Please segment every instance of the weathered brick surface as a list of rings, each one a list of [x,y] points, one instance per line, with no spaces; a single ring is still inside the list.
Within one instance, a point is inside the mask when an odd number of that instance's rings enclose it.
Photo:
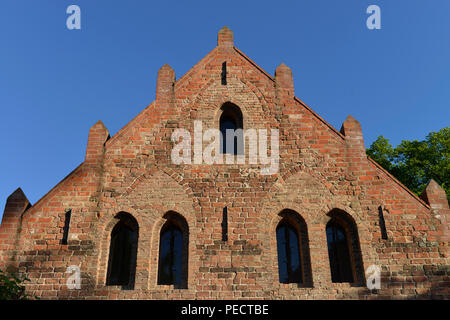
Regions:
[[[225,27],[218,33],[218,46],[176,82],[174,71],[166,64],[158,73],[156,100],[111,139],[101,121],[90,129],[85,161],[32,207],[20,189],[8,198],[0,230],[0,268],[25,274],[32,280],[27,289],[32,294],[51,299],[122,299],[127,298],[162,299],[394,299],[449,298],[448,216],[450,212],[444,192],[433,180],[420,200],[365,155],[361,125],[349,115],[339,133],[294,96],[292,71],[283,64],[278,67],[274,79],[233,46],[233,33]],[[176,127],[193,131],[194,120],[202,120],[203,130],[219,127],[220,107],[228,100],[242,109],[244,129],[280,129],[280,168],[276,175],[261,175],[259,169],[266,165],[210,165],[204,164],[176,165],[171,162],[171,134]],[[374,263],[382,268],[381,290],[375,293],[360,285],[331,283],[325,228],[332,209],[342,209],[353,219],[357,227],[364,270]],[[275,229],[284,209],[294,210],[306,224],[311,270],[311,285],[279,284]],[[139,223],[139,235],[135,289],[129,290],[105,285],[110,233],[116,222],[114,216],[121,211],[130,213]],[[157,285],[159,234],[167,213],[172,211],[182,215],[188,226],[188,289]],[[65,271],[69,265],[81,266],[82,286],[81,290],[69,290],[65,284],[69,276]],[[61,245],[66,210],[73,210],[68,245]],[[222,241],[222,209],[228,207],[228,242]],[[384,215],[388,239],[382,239],[379,218],[380,206]],[[221,84],[222,64],[227,61],[227,85]]]

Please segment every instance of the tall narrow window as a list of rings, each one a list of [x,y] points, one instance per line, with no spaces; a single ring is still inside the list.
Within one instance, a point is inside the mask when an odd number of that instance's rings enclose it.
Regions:
[[[221,108],[222,112],[220,119],[220,130],[222,134],[221,147],[222,153],[226,154],[226,153],[235,155],[240,154],[244,154],[243,149],[244,151],[243,128],[243,120],[242,113],[239,108],[235,105],[227,101]]]
[[[344,228],[335,221],[331,221],[333,222],[328,223],[326,230],[330,264],[332,278],[332,282],[353,282],[352,268],[352,264],[350,259],[350,255],[348,241]]]
[[[136,220],[128,213],[121,212],[116,216],[119,220],[113,229],[111,233],[110,248],[107,277],[106,285],[121,285],[128,289],[132,289],[134,286],[134,281],[136,269],[137,248],[138,232],[138,225]]]
[[[286,221],[281,221],[276,230],[277,242],[278,255],[279,277],[281,283],[298,283],[302,282],[302,265],[300,256],[299,237],[295,228]]]
[[[365,277],[361,251],[359,243],[359,239],[356,224],[352,217],[344,211],[338,209],[334,209],[328,214],[331,218],[326,227],[326,231],[329,259],[331,274],[332,278],[332,282],[347,282],[361,285],[365,284]]]
[[[188,248],[187,229],[187,224],[183,218],[177,214],[173,213],[169,215],[168,220],[161,229],[160,237],[159,256],[158,279],[158,284],[163,285],[173,285],[178,288],[187,288],[187,252]]]
[[[282,218],[278,224],[276,230],[276,234],[278,261],[278,270],[280,283],[295,283],[300,284],[304,287],[313,287],[313,279],[312,275],[310,254],[309,247],[308,229],[305,220],[296,211],[288,209],[283,209],[278,215]]]
[[[61,244],[66,245],[68,244],[68,240],[70,224],[72,211],[70,210],[68,210],[67,212],[66,210],[65,217],[63,231],[63,236],[61,242]]]
[[[228,208],[226,207],[223,208],[222,225],[221,223],[222,231],[222,241],[228,241]]]
[[[226,61],[222,63],[222,67],[221,80],[221,84],[223,85],[227,85],[227,65]]]
[[[386,240],[388,237],[385,222],[383,211],[382,205],[378,207],[379,213],[379,222],[382,239]]]

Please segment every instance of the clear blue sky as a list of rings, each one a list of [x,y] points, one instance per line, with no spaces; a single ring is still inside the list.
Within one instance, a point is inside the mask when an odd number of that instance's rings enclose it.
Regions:
[[[437,131],[450,124],[450,0],[421,1],[403,0],[387,1],[369,0],[223,1],[70,0],[0,0],[0,103],[1,111],[0,142],[0,216],[8,197],[19,185],[33,204],[84,160],[88,130],[100,118],[113,135],[155,99],[156,73],[164,63],[170,63],[179,78],[216,46],[217,31],[226,24],[234,33],[235,45],[272,76],[277,65],[284,61],[293,70],[296,95],[338,130],[349,113],[362,123],[366,148],[381,134],[396,145],[403,139],[423,139],[431,131]],[[81,7],[81,30],[67,30],[66,25],[66,9],[72,3]],[[371,3],[381,7],[381,30],[368,30],[366,26],[366,9]]]

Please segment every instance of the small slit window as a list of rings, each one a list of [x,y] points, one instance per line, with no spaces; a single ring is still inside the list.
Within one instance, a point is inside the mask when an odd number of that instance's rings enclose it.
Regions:
[[[66,245],[68,244],[69,231],[70,227],[71,218],[72,212],[73,211],[70,210],[66,211],[65,216],[64,223],[62,241],[61,239],[61,244]]]
[[[222,223],[221,225],[222,229],[222,241],[228,241],[228,208],[226,207],[223,208]]]
[[[379,215],[379,223],[381,235],[382,239],[387,240],[388,238],[385,221],[384,217],[383,208],[384,207],[380,206],[378,207]]]
[[[227,85],[227,63],[226,61],[222,63],[222,67],[221,80],[221,84],[223,85]]]

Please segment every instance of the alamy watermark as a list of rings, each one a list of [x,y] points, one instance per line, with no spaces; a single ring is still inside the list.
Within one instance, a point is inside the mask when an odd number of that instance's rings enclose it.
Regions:
[[[81,10],[79,6],[72,4],[67,7],[66,13],[71,15],[66,18],[66,27],[70,30],[81,30]],[[377,30],[381,29],[381,8],[377,5],[369,5],[366,10],[366,13],[371,15],[366,19],[366,25],[369,30]]]
[[[71,15],[66,18],[66,25],[69,30],[75,30],[73,29],[81,30],[81,10],[79,6],[74,4],[67,6],[66,13]],[[369,5],[366,10],[366,13],[371,15],[366,19],[366,25],[369,30],[377,29],[377,30],[381,29],[381,8],[377,5]]]
[[[367,278],[366,285],[369,290],[381,290],[381,268],[376,265],[370,265],[365,272]],[[66,282],[67,288],[71,290],[76,289],[81,289],[81,276],[80,267],[76,265],[72,265],[66,268],[66,273],[72,274],[68,278]]]
[[[81,276],[80,267],[76,265],[72,265],[68,267],[67,266],[66,273],[67,273],[71,274],[67,280],[66,283],[67,288],[71,290],[74,289],[81,289]]]
[[[81,10],[79,6],[77,5],[71,5],[67,7],[66,12],[66,13],[71,15],[67,17],[66,23],[66,27],[70,30],[72,30],[77,29],[77,30],[81,29]]]
[[[366,275],[367,279],[366,281],[366,285],[369,290],[377,290],[381,289],[381,269],[379,266],[375,265],[370,265],[366,270]]]
[[[248,151],[248,164],[259,164],[267,166],[259,170],[262,175],[272,175],[277,173],[279,168],[279,134],[278,129],[270,129],[270,151],[268,148],[268,129],[249,129],[245,130],[239,129],[227,129],[225,132],[225,140],[223,140],[223,133],[218,129],[212,128],[203,132],[203,128],[202,121],[194,121],[194,152],[192,157],[191,141],[192,142],[191,134],[188,130],[179,128],[174,130],[171,137],[172,142],[176,143],[172,150],[171,155],[172,162],[177,165],[182,164],[246,164],[246,153],[245,146],[247,141]],[[223,153],[223,144],[226,144],[226,150],[233,150],[234,152]],[[209,143],[203,150],[203,142]]]
[[[369,30],[372,30],[377,29],[377,30],[381,29],[381,10],[379,6],[377,5],[371,5],[367,8],[366,13],[371,15],[366,19],[366,25]]]

